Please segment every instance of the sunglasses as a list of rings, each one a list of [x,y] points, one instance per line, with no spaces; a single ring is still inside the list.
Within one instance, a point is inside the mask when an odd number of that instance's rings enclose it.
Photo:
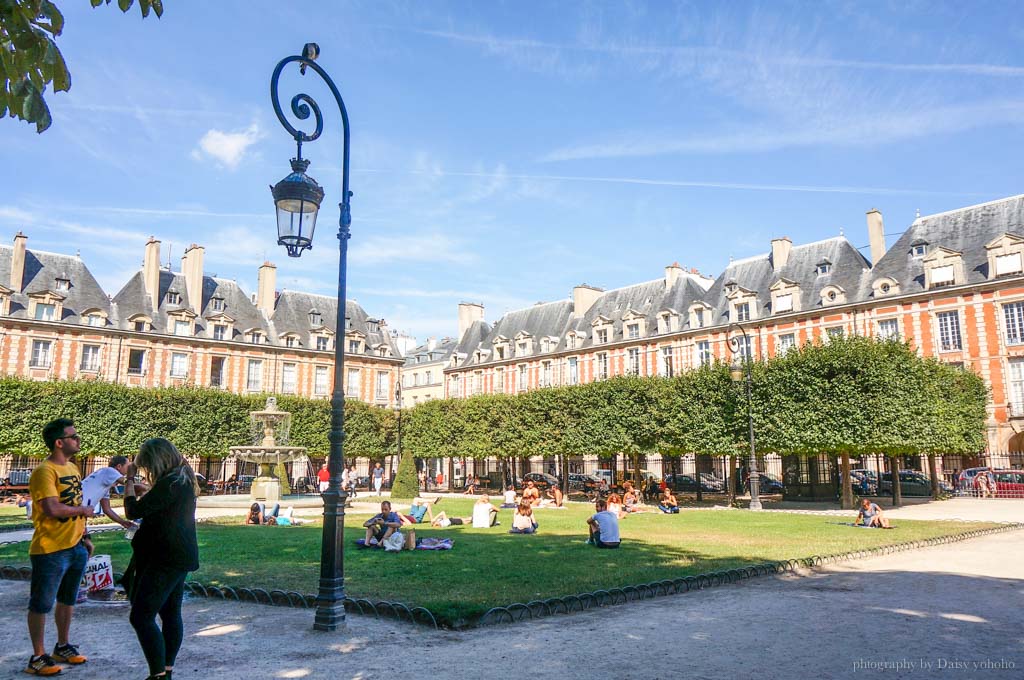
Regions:
[[[71,439],[77,441],[81,441],[81,439],[80,435],[74,434],[76,435],[63,436],[58,439]]]

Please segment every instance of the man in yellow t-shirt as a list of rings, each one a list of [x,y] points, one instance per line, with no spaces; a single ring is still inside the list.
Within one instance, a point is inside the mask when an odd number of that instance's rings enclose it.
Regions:
[[[32,567],[28,620],[29,635],[33,646],[33,655],[24,671],[30,674],[49,676],[62,670],[58,663],[80,664],[88,661],[69,641],[70,625],[80,583],[93,548],[86,532],[86,518],[94,516],[93,507],[82,505],[80,472],[71,459],[80,451],[80,439],[71,420],[62,418],[50,422],[43,428],[43,438],[51,454],[32,473],[28,484],[33,506],[34,532],[29,551]],[[55,618],[58,637],[52,656],[45,653],[44,639],[46,615],[53,609],[56,601]]]

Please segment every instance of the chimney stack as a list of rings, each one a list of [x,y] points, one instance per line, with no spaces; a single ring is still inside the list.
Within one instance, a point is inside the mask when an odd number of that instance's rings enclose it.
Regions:
[[[159,303],[160,255],[161,242],[151,235],[146,245],[145,250],[143,266],[143,280],[146,293],[150,300],[153,312],[157,310]]]
[[[10,276],[10,288],[16,293],[22,292],[26,256],[27,250],[27,237],[20,230],[14,237]]]
[[[475,321],[483,321],[484,317],[484,306],[480,303],[476,303],[460,302],[458,306],[458,336],[460,341],[466,332]]]
[[[876,265],[884,255],[886,251],[883,218],[881,212],[874,208],[866,213],[872,267]]]
[[[437,344],[436,337],[428,337],[426,342],[426,346],[428,351],[432,351],[436,348]]]
[[[579,318],[585,315],[604,291],[601,289],[584,284],[581,284],[573,288],[573,317]]]
[[[276,266],[269,261],[265,261],[258,269],[258,281],[256,298],[255,303],[257,308],[268,318],[272,316],[275,308],[276,296]]]
[[[771,243],[772,251],[772,260],[773,270],[777,272],[787,265],[792,246],[792,241],[787,237],[772,239]]]
[[[674,285],[684,271],[677,261],[672,264],[665,267],[665,274],[666,290],[670,290]]]
[[[204,248],[194,243],[185,250],[182,260],[182,273],[185,279],[187,295],[190,309],[197,314],[201,314],[202,308]]]

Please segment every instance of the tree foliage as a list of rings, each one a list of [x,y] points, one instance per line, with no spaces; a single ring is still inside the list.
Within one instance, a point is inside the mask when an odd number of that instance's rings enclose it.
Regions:
[[[55,3],[50,0],[0,0],[0,116],[16,117],[36,126],[36,132],[41,133],[51,126],[52,120],[44,95],[49,84],[55,92],[69,91],[71,85],[71,75],[55,40],[64,30],[64,17]],[[152,12],[159,18],[163,12],[162,0],[139,0],[138,4],[144,19]],[[134,0],[116,0],[121,12],[127,12],[134,5]],[[90,0],[93,7],[111,4],[112,0]]]

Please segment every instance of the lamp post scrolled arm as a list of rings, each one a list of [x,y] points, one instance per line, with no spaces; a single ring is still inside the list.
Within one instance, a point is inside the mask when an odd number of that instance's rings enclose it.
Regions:
[[[727,327],[727,344],[731,353],[735,355],[741,354],[741,347],[744,361],[742,369],[748,416],[749,444],[750,449],[749,458],[749,482],[751,499],[749,509],[754,510],[762,510],[762,505],[759,493],[759,474],[755,448],[755,439],[754,424],[752,412],[752,377],[751,366],[752,358],[750,348],[750,337],[744,328],[739,323],[733,322]],[[738,332],[738,335],[732,334],[734,330]]]
[[[316,43],[307,43],[301,54],[283,58],[274,69],[270,85],[273,108],[282,126],[297,143],[296,159],[292,161],[293,174],[272,188],[278,207],[278,227],[281,234],[282,209],[298,215],[299,233],[289,239],[279,238],[279,243],[286,246],[289,256],[299,256],[304,249],[312,247],[312,231],[323,190],[304,173],[309,163],[302,158],[302,144],[317,141],[323,132],[324,121],[320,105],[307,93],[298,93],[290,99],[290,112],[301,122],[313,117],[314,129],[306,133],[291,124],[281,105],[278,87],[281,74],[288,65],[298,63],[301,76],[308,70],[315,72],[331,91],[341,115],[343,135],[342,162],[342,187],[339,224],[339,264],[334,356],[334,376],[331,406],[328,467],[330,478],[327,490],[323,493],[324,507],[320,573],[314,626],[316,630],[333,631],[344,623],[344,523],[347,494],[341,483],[344,464],[344,371],[347,294],[346,287],[347,253],[351,221],[349,178],[350,130],[348,113],[340,92],[330,76],[315,62],[320,50]],[[304,214],[312,214],[308,237],[300,231]]]

